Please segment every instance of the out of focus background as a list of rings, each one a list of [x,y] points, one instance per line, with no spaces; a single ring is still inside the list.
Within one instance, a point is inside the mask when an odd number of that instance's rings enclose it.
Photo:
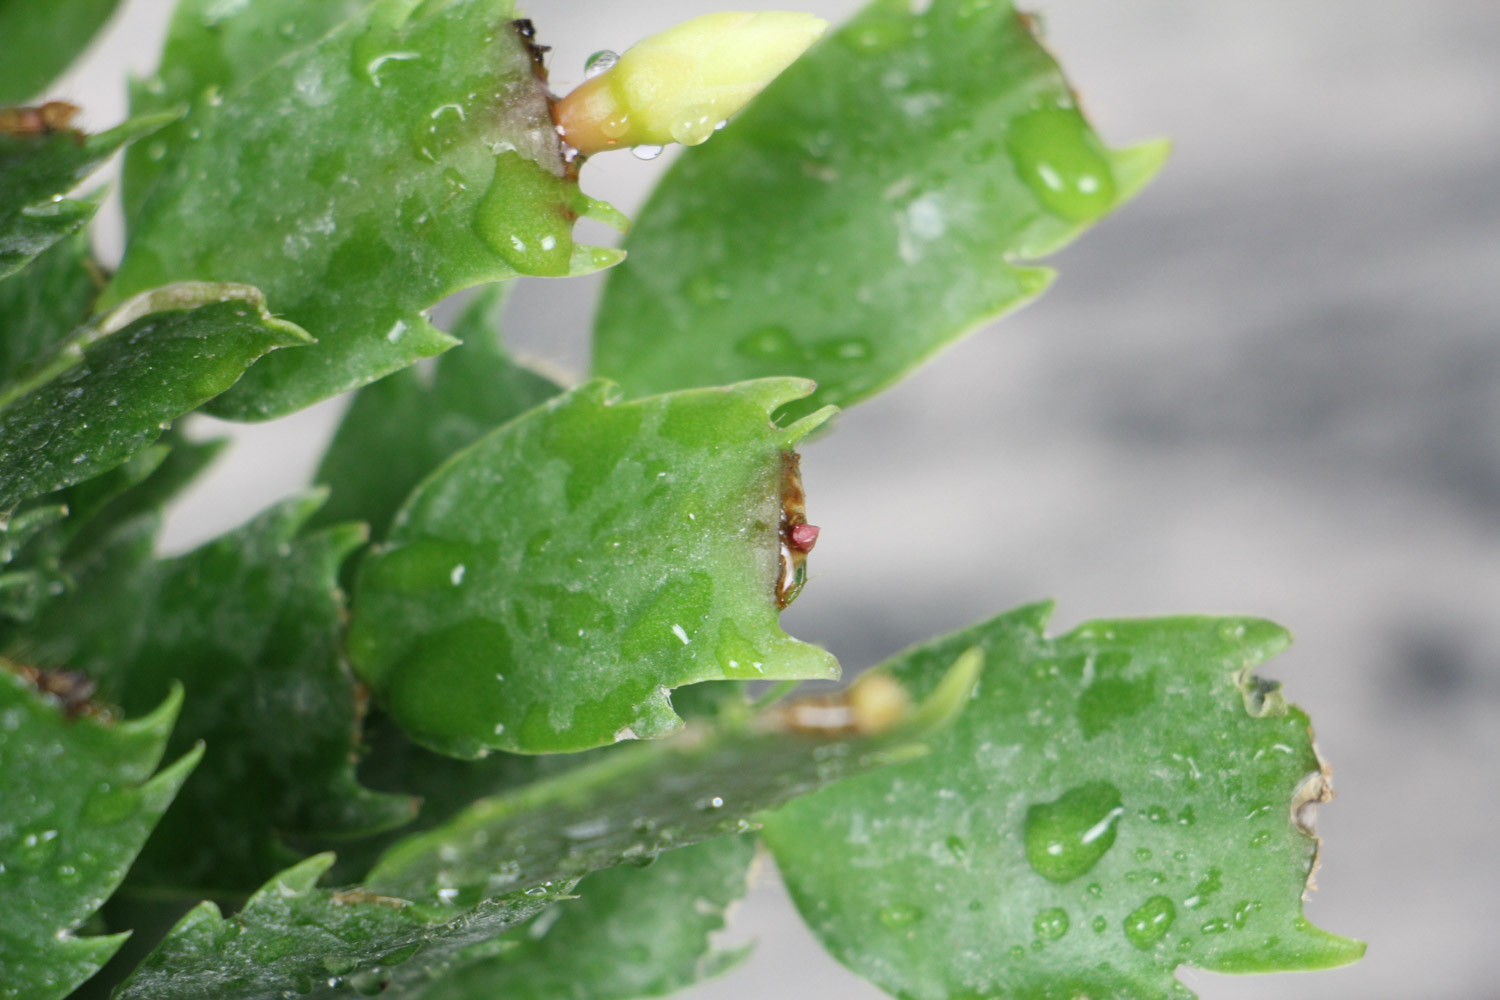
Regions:
[[[1364,963],[1329,973],[1239,979],[1184,970],[1180,977],[1208,1000],[1485,1000],[1500,991],[1500,505],[1500,5],[1469,0],[1204,3],[1200,0],[1036,0],[1047,34],[1101,132],[1115,144],[1166,134],[1177,141],[1172,164],[1137,201],[1052,260],[1062,277],[1040,302],[966,341],[894,390],[843,415],[835,432],[805,448],[811,519],[825,528],[812,567],[817,576],[783,623],[797,636],[828,645],[852,672],[922,639],[1044,595],[1058,598],[1057,630],[1089,617],[1190,612],[1260,613],[1292,627],[1300,642],[1269,670],[1312,715],[1340,797],[1319,816],[1325,862],[1308,915],[1328,929],[1370,942]],[[196,544],[305,484],[341,410],[337,401],[267,426],[199,425],[238,442],[204,485],[174,512],[167,538],[176,550]],[[694,999],[870,1000],[881,995],[830,960],[804,931],[769,869],[728,934],[762,946],[738,972],[686,994]],[[723,5],[682,0],[531,0],[559,93],[580,81],[586,56]],[[154,67],[171,0],[130,0],[92,50],[51,94],[80,103],[96,128],[123,117],[125,74]],[[598,280],[573,279],[562,297],[548,280],[526,280],[514,300],[508,334],[514,349],[581,371]],[[611,154],[584,170],[584,189],[632,212],[669,163]],[[794,5],[840,21],[857,0],[798,0]],[[118,254],[119,223],[102,234],[105,254]]]

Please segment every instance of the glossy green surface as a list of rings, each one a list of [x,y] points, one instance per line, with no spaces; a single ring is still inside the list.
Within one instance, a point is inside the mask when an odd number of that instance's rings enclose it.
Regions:
[[[313,45],[339,25],[361,13],[371,0],[260,0],[226,3],[221,0],[177,0],[158,69],[152,76],[129,81],[131,112],[139,114],[221,100],[293,53]],[[192,125],[182,120],[164,128],[148,142],[127,150],[121,184],[127,218],[133,220],[158,178],[189,139]]]
[[[960,657],[920,704],[890,720],[886,729],[863,735],[843,729],[800,729],[780,713],[693,723],[672,739],[621,746],[597,755],[588,763],[475,802],[443,825],[400,841],[381,858],[366,881],[375,891],[462,905],[494,891],[584,874],[626,863],[643,863],[663,852],[731,834],[748,832],[761,811],[846,777],[923,753],[927,737],[949,724],[966,703],[980,668],[975,657]]]
[[[187,143],[166,165],[136,217],[123,263],[104,297],[109,303],[171,280],[233,280],[257,285],[277,312],[308,330],[319,342],[295,359],[290,353],[258,365],[211,411],[235,419],[269,419],[364,384],[455,344],[426,320],[423,312],[454,291],[516,275],[585,273],[614,262],[618,253],[575,245],[570,232],[577,214],[602,211],[567,180],[541,83],[533,75],[531,58],[512,27],[509,0],[382,0],[311,47],[294,52],[269,70],[194,106],[185,122]]]
[[[337,589],[337,570],[348,553],[364,541],[363,532],[351,524],[299,535],[320,497],[284,502],[239,529],[180,558],[152,559],[153,518],[116,534],[110,547],[73,567],[77,587],[9,641],[45,665],[66,664],[97,679],[101,695],[132,710],[155,701],[175,682],[186,687],[185,712],[172,740],[174,749],[201,739],[208,745],[203,762],[153,836],[131,875],[132,888],[233,896],[246,893],[299,856],[282,843],[289,834],[357,835],[386,829],[410,820],[416,805],[407,796],[372,793],[354,778],[357,719],[355,684],[340,659],[342,601]]]
[[[356,520],[369,524],[376,539],[384,539],[397,509],[423,477],[456,452],[507,421],[562,391],[551,381],[511,361],[501,346],[498,333],[508,285],[494,285],[480,291],[459,317],[451,333],[463,343],[440,356],[430,374],[413,368],[400,371],[358,391],[316,473],[316,481],[331,490],[330,503],[318,514],[321,522]]]
[[[726,971],[749,953],[749,946],[726,951],[715,947],[711,936],[725,926],[726,910],[744,895],[757,844],[752,834],[721,838],[664,854],[644,868],[626,865],[587,876],[574,891],[579,899],[557,902],[525,926],[506,933],[507,950],[444,978],[414,995],[422,1000],[554,1000],[565,997],[586,997],[590,1000],[618,1000],[662,996]]]
[[[108,471],[157,439],[169,423],[230,387],[253,361],[277,347],[306,345],[307,335],[294,325],[271,317],[258,290],[246,286],[181,283],[147,293],[79,329],[19,369],[0,388],[0,509]]]
[[[1248,671],[1289,643],[1280,627],[1252,619],[1192,618],[1096,622],[1054,639],[1043,635],[1049,607],[1023,609],[898,655],[885,668],[917,693],[925,689],[957,651],[978,644],[987,652],[976,699],[952,727],[932,738],[930,756],[817,793],[767,818],[763,835],[805,920],[839,960],[894,995],[920,1000],[1054,1000],[1061,997],[1179,998],[1192,995],[1171,974],[1179,964],[1228,973],[1328,968],[1358,959],[1364,946],[1319,930],[1301,917],[1302,894],[1315,860],[1317,840],[1299,827],[1297,807],[1323,778],[1306,717]]]
[[[63,72],[109,18],[119,0],[0,0],[0,105],[20,103],[36,95],[54,78]]]
[[[642,211],[625,244],[630,258],[610,275],[596,325],[595,368],[634,395],[769,375],[798,375],[818,382],[817,394],[788,408],[798,414],[827,402],[847,406],[895,382],[954,340],[1044,290],[1051,272],[1023,264],[1060,247],[1140,188],[1166,155],[1160,143],[1109,153],[1083,121],[1058,66],[1008,4],[999,0],[935,0],[920,14],[905,0],[878,0],[790,68],[723,135],[682,155]]]
[[[70,718],[64,707],[13,672],[11,663],[0,661],[0,900],[0,997],[9,1000],[59,1000],[90,976],[123,944],[123,936],[74,936],[73,932],[113,893],[146,838],[201,753],[194,749],[154,776],[182,701],[177,691],[148,715],[137,720],[113,722],[93,717]]]
[[[473,756],[488,748],[533,753],[581,750],[628,738],[661,736],[681,724],[670,703],[670,689],[708,680],[836,677],[838,665],[828,653],[785,636],[776,622],[784,455],[828,413],[782,428],[771,424],[768,414],[811,390],[806,382],[783,378],[618,403],[607,383],[593,382],[529,412],[456,455],[420,485],[397,517],[388,542],[365,558],[356,589],[348,649],[357,670],[413,739],[456,756]]]
[[[0,278],[15,273],[48,247],[83,226],[97,210],[98,201],[71,199],[65,195],[121,146],[152,133],[178,117],[175,112],[136,117],[106,132],[90,135],[69,129],[39,134],[11,134],[0,130]]]

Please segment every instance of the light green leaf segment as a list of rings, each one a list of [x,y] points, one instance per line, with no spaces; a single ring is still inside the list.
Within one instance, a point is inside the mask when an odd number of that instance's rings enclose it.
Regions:
[[[235,419],[267,419],[360,386],[455,344],[426,320],[423,312],[454,291],[524,273],[557,276],[590,272],[617,260],[619,253],[576,245],[571,234],[575,217],[590,212],[618,219],[581,194],[567,170],[532,56],[512,25],[510,0],[379,0],[325,37],[257,74],[254,62],[235,56],[229,85],[197,103],[184,123],[187,140],[176,149],[164,141],[159,176],[135,215],[122,267],[104,296],[108,304],[170,280],[238,281],[261,287],[273,308],[317,337],[316,346],[259,364],[211,410]],[[257,17],[238,37],[237,46],[248,45],[265,24]],[[216,74],[189,69],[194,85],[212,85]],[[177,79],[181,65],[172,64],[162,74]]]
[[[17,103],[35,96],[71,63],[108,19],[118,4],[118,0],[0,0],[0,105]]]
[[[529,753],[581,750],[626,738],[661,736],[681,724],[670,703],[670,689],[709,680],[836,677],[837,663],[827,652],[785,636],[777,624],[783,493],[794,444],[831,414],[824,410],[785,428],[772,424],[768,414],[812,391],[810,382],[772,379],[620,403],[609,383],[593,382],[531,411],[456,455],[421,484],[397,517],[388,542],[365,559],[356,591],[348,649],[356,667],[404,729],[420,743],[462,757],[493,748]]]
[[[779,77],[725,133],[683,155],[657,188],[626,241],[629,259],[610,276],[596,326],[596,372],[620,383],[631,396],[763,376],[796,375],[817,381],[818,393],[788,408],[796,415],[826,403],[849,405],[887,387],[968,331],[1040,294],[1052,273],[1021,264],[1059,248],[1136,192],[1163,162],[1164,143],[1109,152],[1086,123],[1061,72],[1025,20],[1005,0],[935,0],[920,14],[908,0],[877,0]]]
[[[492,939],[552,906],[578,877],[630,861],[646,861],[661,852],[748,831],[759,811],[847,776],[922,752],[922,741],[948,722],[969,698],[980,663],[970,655],[952,667],[929,697],[876,733],[793,729],[785,712],[700,725],[673,739],[620,747],[580,767],[474,803],[447,824],[400,842],[379,861],[361,889],[332,890],[315,886],[333,856],[318,855],[273,879],[237,915],[225,919],[211,903],[202,904],[180,923],[116,994],[117,1000],[253,1000],[291,990],[295,995],[322,998],[387,991],[394,996],[410,995],[438,975],[493,956],[510,944]]]
[[[883,668],[918,694],[935,680],[956,651],[978,644],[987,656],[976,700],[953,726],[932,738],[929,756],[819,792],[767,818],[764,834],[803,918],[837,958],[893,995],[921,1000],[1044,1000],[1081,996],[1163,1000],[1193,995],[1171,976],[1178,964],[1227,973],[1329,968],[1356,960],[1364,946],[1316,929],[1301,916],[1301,901],[1319,850],[1303,809],[1325,798],[1327,784],[1305,715],[1249,671],[1289,643],[1284,630],[1258,619],[1196,618],[1095,622],[1053,639],[1042,633],[1050,608],[1036,605],[902,653]]]
[[[169,423],[230,387],[253,361],[277,347],[306,345],[308,336],[293,324],[271,317],[258,290],[242,285],[185,282],[145,292],[77,330],[17,370],[0,387],[0,509],[109,471],[158,438]]]
[[[0,659],[0,901],[0,997],[9,1000],[59,1000],[95,973],[123,943],[125,935],[75,937],[74,931],[103,904],[123,878],[135,854],[199,758],[202,748],[193,749],[153,777],[182,701],[177,690],[149,715],[133,721],[112,721],[92,714],[71,719],[57,699],[41,693],[16,664]]]
[[[121,528],[101,552],[70,565],[75,589],[7,641],[45,665],[66,664],[96,679],[102,696],[131,710],[154,703],[176,682],[186,687],[186,709],[172,741],[176,748],[200,739],[209,745],[203,762],[164,819],[131,875],[132,888],[218,895],[246,894],[300,856],[283,843],[291,835],[351,836],[381,831],[409,821],[416,809],[410,797],[370,792],[355,780],[353,758],[359,737],[355,683],[340,659],[343,601],[337,585],[339,565],[366,537],[357,525],[346,524],[303,535],[299,530],[322,501],[316,494],[279,504],[243,527],[181,557],[158,561],[151,552],[157,520],[151,516]]]
[[[88,135],[70,128],[36,134],[14,134],[0,129],[0,279],[17,271],[44,250],[88,222],[98,208],[98,201],[66,198],[67,193],[123,145],[154,132],[178,116],[174,111],[134,118],[106,132]],[[8,62],[10,39],[0,36],[0,64]]]

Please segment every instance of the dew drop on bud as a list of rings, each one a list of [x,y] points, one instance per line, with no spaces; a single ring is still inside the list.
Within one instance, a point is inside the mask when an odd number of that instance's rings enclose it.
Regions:
[[[631,147],[631,152],[637,159],[648,161],[657,158],[663,151],[664,146],[658,145],[639,145]]]
[[[584,68],[584,79],[591,79],[609,70],[619,61],[619,55],[612,50],[601,50],[594,53],[587,58]]]

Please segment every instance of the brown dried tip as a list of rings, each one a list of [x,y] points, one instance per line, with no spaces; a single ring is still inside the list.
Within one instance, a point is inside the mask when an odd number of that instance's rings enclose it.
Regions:
[[[51,101],[36,107],[20,107],[0,109],[0,133],[14,135],[43,135],[55,133],[69,128],[73,119],[81,110],[75,105],[60,101]]]
[[[103,709],[90,700],[97,689],[97,683],[84,671],[61,668],[40,668],[19,664],[8,664],[15,673],[41,693],[50,697],[60,704],[68,718],[73,719],[83,716],[104,714]]]

